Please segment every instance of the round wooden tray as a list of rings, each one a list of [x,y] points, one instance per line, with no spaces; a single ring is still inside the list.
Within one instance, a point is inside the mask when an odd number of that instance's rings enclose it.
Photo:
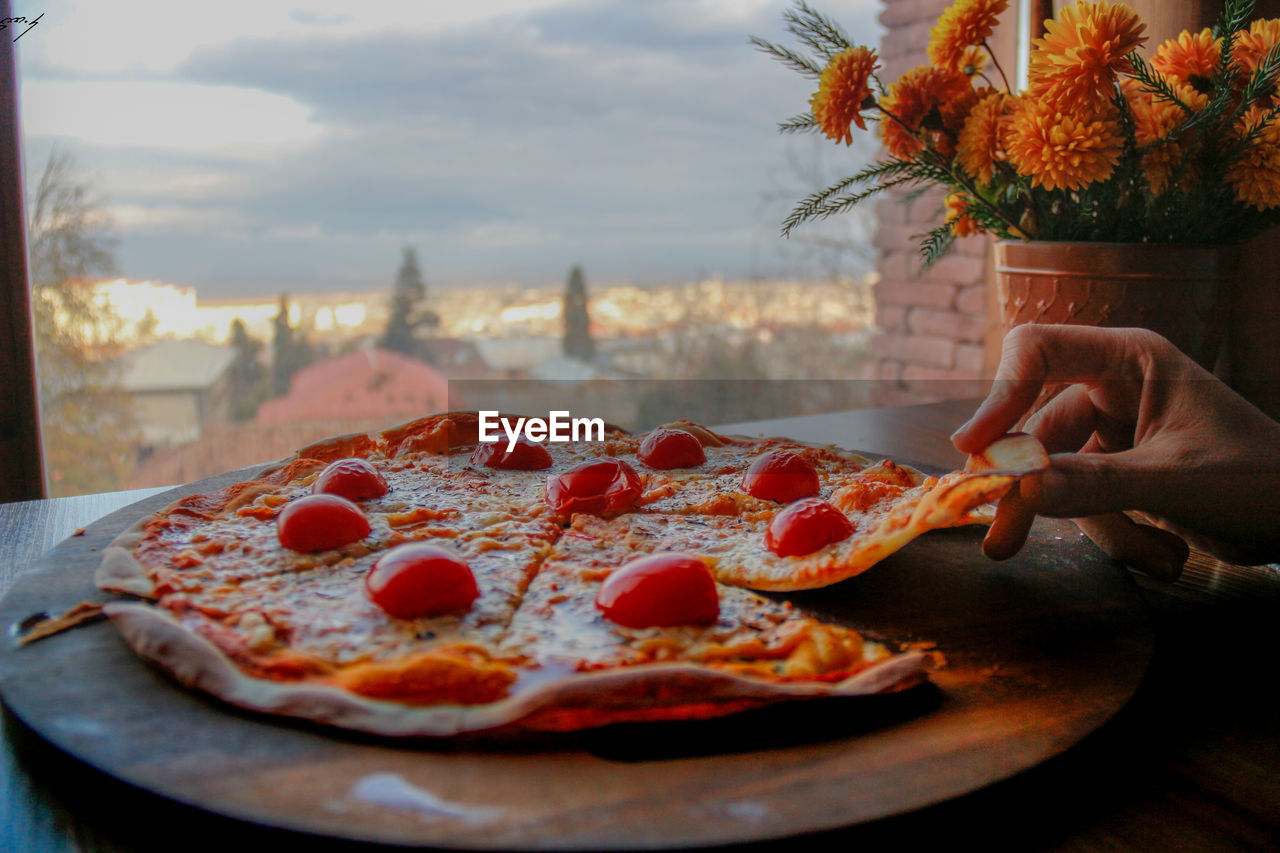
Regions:
[[[1135,691],[1154,650],[1150,621],[1135,583],[1065,522],[1040,521],[1026,549],[1004,564],[987,561],[978,550],[982,530],[971,528],[931,533],[865,574],[829,588],[785,596],[807,611],[901,642],[936,643],[948,661],[927,686],[893,696],[781,706],[715,721],[612,728],[574,736],[496,743],[479,740],[408,743],[367,739],[241,712],[182,689],[135,657],[107,623],[93,624],[19,649],[7,643],[0,653],[0,686],[4,700],[24,722],[55,745],[115,777],[176,801],[246,821],[349,839],[474,849],[627,848],[686,847],[775,838],[855,824],[928,806],[1008,777],[1064,751],[1118,712]],[[7,628],[39,610],[55,612],[82,600],[102,600],[91,581],[101,548],[126,526],[184,494],[218,488],[235,476],[224,475],[144,500],[107,516],[53,549],[16,582],[0,606],[0,624]]]

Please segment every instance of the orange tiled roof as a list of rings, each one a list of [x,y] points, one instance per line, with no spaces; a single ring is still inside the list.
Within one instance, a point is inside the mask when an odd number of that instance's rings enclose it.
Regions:
[[[411,418],[446,409],[448,405],[448,382],[445,376],[429,364],[389,351],[375,348],[356,352],[307,366],[294,374],[288,394],[263,402],[254,420],[257,425],[359,419]]]

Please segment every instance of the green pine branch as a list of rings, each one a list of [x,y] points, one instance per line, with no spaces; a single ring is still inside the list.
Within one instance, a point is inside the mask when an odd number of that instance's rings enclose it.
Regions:
[[[1280,78],[1280,44],[1272,47],[1262,59],[1258,67],[1251,76],[1242,93],[1242,100],[1246,106],[1252,103],[1261,97],[1274,91]]]
[[[783,133],[788,133],[809,132],[817,129],[818,125],[812,113],[810,112],[797,115],[785,121],[778,124],[778,130]]]
[[[772,57],[792,69],[806,76],[815,78],[820,77],[822,69],[810,59],[797,53],[790,49],[755,36],[751,36],[749,40],[758,50]]]
[[[1243,29],[1253,14],[1256,0],[1226,0],[1221,18],[1214,28],[1214,37],[1223,39],[1225,47],[1228,37]]]
[[[1128,58],[1133,68],[1131,76],[1138,81],[1142,90],[1153,95],[1159,100],[1171,103],[1177,106],[1184,112],[1191,116],[1194,112],[1190,105],[1184,102],[1163,76],[1156,73],[1135,50],[1129,54]],[[1123,95],[1117,95],[1118,100],[1123,100]]]
[[[956,238],[950,224],[948,223],[933,229],[926,234],[913,236],[921,238],[920,248],[923,259],[923,268],[927,270],[944,257],[950,249]]]
[[[851,193],[847,191],[856,184],[852,177],[846,178],[831,187],[807,197],[798,204],[783,222],[781,234],[787,238],[795,228],[806,222],[817,219],[824,219],[847,211],[868,198],[896,186],[916,180],[910,176],[902,176],[897,178],[879,183],[863,191]]]
[[[797,0],[796,7],[785,12],[783,17],[788,25],[788,30],[800,40],[828,60],[837,53],[852,46],[848,37],[838,24],[810,7],[802,0]]]

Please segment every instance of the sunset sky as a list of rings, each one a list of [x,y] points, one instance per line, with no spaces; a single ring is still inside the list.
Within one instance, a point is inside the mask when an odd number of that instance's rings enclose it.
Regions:
[[[797,195],[816,189],[789,162],[808,170],[820,156],[833,177],[851,170],[866,156],[807,137],[780,137],[775,123],[805,110],[814,84],[755,51],[746,41],[752,33],[780,41],[785,3],[756,0],[486,0],[482,2],[317,2],[313,0],[226,0],[210,3],[15,0],[14,14],[45,17],[18,42],[27,173],[32,183],[54,145],[70,153],[107,204],[114,219],[121,275],[199,286],[203,296],[237,296],[284,288],[315,291],[385,287],[393,280],[403,246],[414,246],[429,282],[442,287],[482,283],[563,281],[571,265],[582,264],[590,280],[679,281],[716,272],[734,278],[786,272],[776,227]],[[876,0],[832,0],[814,5],[841,21],[857,41],[877,42]]]

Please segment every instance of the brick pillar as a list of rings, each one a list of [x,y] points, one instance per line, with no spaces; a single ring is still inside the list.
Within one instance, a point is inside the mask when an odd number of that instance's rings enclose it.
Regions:
[[[874,289],[877,328],[871,340],[876,384],[873,402],[881,406],[978,395],[983,391],[982,376],[989,376],[987,286],[990,246],[987,237],[957,239],[948,256],[923,273],[918,236],[942,223],[942,191],[934,189],[907,203],[905,193],[887,192],[876,204],[878,226],[874,241],[880,278]],[[888,85],[907,69],[926,63],[929,32],[951,0],[884,0],[880,19],[886,30],[879,49],[883,67],[881,79]]]

